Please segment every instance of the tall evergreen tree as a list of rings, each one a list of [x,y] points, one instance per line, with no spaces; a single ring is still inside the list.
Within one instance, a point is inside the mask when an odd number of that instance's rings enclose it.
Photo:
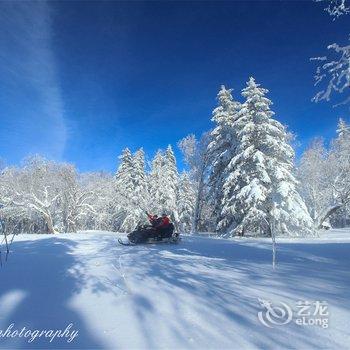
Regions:
[[[164,190],[163,197],[164,202],[163,210],[171,216],[175,223],[175,224],[179,224],[179,218],[177,204],[178,199],[179,181],[179,177],[176,163],[176,159],[171,145],[169,145],[165,152],[164,157],[164,163],[163,186]]]
[[[211,120],[216,124],[210,135],[211,140],[208,145],[208,157],[212,165],[209,177],[209,185],[210,191],[209,195],[214,208],[214,215],[218,224],[222,220],[221,213],[223,194],[223,185],[226,174],[226,168],[234,154],[237,143],[236,138],[236,133],[233,127],[234,123],[238,116],[238,112],[240,108],[240,103],[233,100],[231,93],[232,89],[227,89],[222,85],[217,97],[218,105],[213,111]]]
[[[132,176],[133,166],[133,160],[132,155],[129,149],[125,148],[122,153],[120,157],[120,164],[116,173],[115,181],[116,189],[120,195],[126,199],[130,197],[133,192],[133,180]]]
[[[196,197],[195,186],[191,181],[188,172],[183,172],[180,177],[179,185],[178,208],[179,214],[180,228],[182,232],[191,232],[192,227],[193,223],[193,216],[195,208],[195,201]]]
[[[152,198],[153,207],[153,211],[157,213],[164,212],[169,215],[177,226],[179,222],[179,218],[177,206],[178,195],[179,177],[177,169],[175,156],[171,147],[170,144],[165,152],[158,151],[152,162],[152,168],[150,176],[150,194]]]
[[[134,197],[137,202],[135,205],[145,209],[149,203],[149,198],[148,190],[147,177],[145,169],[145,154],[142,148],[135,152],[132,162],[133,162],[133,173],[134,193]]]
[[[248,232],[254,234],[271,234],[271,230],[275,229],[277,233],[290,235],[307,234],[312,232],[312,222],[305,205],[296,189],[297,182],[293,174],[294,151],[289,144],[289,138],[285,128],[282,124],[272,118],[274,114],[270,109],[271,101],[264,96],[269,91],[262,88],[251,77],[242,93],[246,100],[239,113],[239,117],[235,122],[234,128],[238,131],[238,144],[235,157],[231,160],[228,166],[229,175],[225,178],[222,216],[226,218],[220,224],[227,229],[228,234],[238,234],[242,235]]]
[[[164,159],[163,153],[159,149],[152,161],[151,171],[148,178],[148,182],[149,194],[151,199],[150,206],[150,210],[154,213],[159,213],[163,206],[163,191],[161,187],[162,183],[163,183]]]
[[[115,181],[115,188],[116,190],[114,202],[116,215],[115,220],[115,225],[117,230],[123,230],[127,231],[134,228],[134,223],[130,221],[130,214],[133,209],[133,205],[132,200],[134,193],[133,166],[133,158],[130,151],[127,147],[126,149],[124,149],[120,158],[121,162],[117,171]]]
[[[337,131],[338,137],[340,138],[349,137],[350,133],[350,126],[341,118],[339,118],[338,126]]]
[[[146,174],[145,169],[145,155],[142,148],[136,151],[132,159],[132,174],[131,172],[133,183],[133,192],[131,197],[129,217],[130,224],[134,227],[141,223],[146,221],[145,211],[148,210],[149,200],[149,194],[148,190]]]

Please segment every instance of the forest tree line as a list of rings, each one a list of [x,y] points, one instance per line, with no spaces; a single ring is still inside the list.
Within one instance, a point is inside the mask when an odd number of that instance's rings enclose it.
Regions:
[[[277,235],[297,236],[313,235],[316,229],[327,225],[342,226],[349,224],[350,202],[350,126],[340,118],[336,135],[327,148],[321,138],[315,139],[307,149],[296,166],[291,133],[275,117],[271,108],[272,102],[265,96],[269,92],[250,78],[242,92],[242,101],[236,100],[232,95],[232,90],[222,86],[217,96],[217,105],[212,114],[213,128],[198,138],[191,134],[177,143],[187,166],[185,171],[179,173],[172,145],[165,150],[159,150],[149,164],[142,148],[133,153],[127,147],[123,151],[115,174],[103,172],[79,173],[73,164],[60,163],[37,156],[27,158],[21,166],[7,166],[2,168],[0,178],[0,212],[3,228],[10,233],[42,233],[75,232],[82,230],[130,231],[147,221],[145,211],[159,214],[167,212],[180,232],[214,231],[223,236],[246,235],[271,235],[273,229]]]

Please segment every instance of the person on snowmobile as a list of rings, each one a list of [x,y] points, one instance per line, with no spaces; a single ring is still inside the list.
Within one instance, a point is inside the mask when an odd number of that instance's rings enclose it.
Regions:
[[[157,239],[155,240],[162,241],[163,238],[168,238],[172,237],[174,230],[174,226],[171,222],[168,216],[164,212],[160,218],[156,215],[151,215],[146,212],[147,215],[152,226],[148,226],[139,227],[134,231],[127,235],[129,239],[132,243],[145,243],[150,238]]]
[[[127,236],[131,242],[136,243],[142,243],[146,242],[149,238],[157,236],[158,234],[155,227],[156,226],[159,219],[157,215],[154,215],[150,214],[146,211],[145,211],[150,223],[150,225],[140,225],[133,231],[127,235]]]
[[[153,215],[146,212],[146,214],[148,217],[150,224],[150,226],[145,226],[144,228],[144,232],[141,233],[143,237],[147,238],[145,239],[152,238],[158,238],[160,237],[160,233],[158,232],[157,227],[161,222],[162,221],[162,217],[158,217],[158,215],[154,214]]]
[[[160,223],[156,226],[156,231],[157,229],[158,236],[160,239],[164,238],[168,238],[172,236],[174,230],[174,226],[171,222],[169,218],[166,213],[163,213],[161,219]]]
[[[155,213],[154,215],[148,213],[147,211],[146,214],[151,225],[152,226],[154,226],[156,221],[158,217]]]
[[[169,226],[170,222],[170,220],[166,213],[163,213],[160,221],[157,225],[156,228],[167,228]]]
[[[162,218],[159,218],[158,215],[154,214],[154,215],[147,213],[146,213],[148,217],[150,223],[153,228],[154,226],[154,228],[161,222]]]

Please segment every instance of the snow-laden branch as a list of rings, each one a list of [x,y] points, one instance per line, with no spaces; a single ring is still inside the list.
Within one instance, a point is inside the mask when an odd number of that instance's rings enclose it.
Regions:
[[[350,13],[350,7],[347,6],[347,0],[316,0],[316,2],[327,2],[329,6],[326,6],[324,10],[331,16],[332,16],[334,20],[345,14],[346,14]]]
[[[350,45],[342,46],[335,43],[327,47],[331,52],[331,57],[321,57],[311,59],[323,63],[317,67],[315,78],[315,86],[324,83],[325,87],[314,96],[313,101],[318,102],[322,100],[326,100],[329,101],[333,93],[340,93],[338,94],[346,93],[345,100],[340,104],[345,104],[350,102]]]

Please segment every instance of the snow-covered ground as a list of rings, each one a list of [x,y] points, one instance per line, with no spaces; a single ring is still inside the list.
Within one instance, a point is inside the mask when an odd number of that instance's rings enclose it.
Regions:
[[[79,234],[41,235],[23,235],[16,237],[8,260],[0,270],[0,349],[16,348],[173,349],[276,349],[288,348],[305,349],[311,348],[348,349],[350,344],[350,230],[331,230],[316,239],[278,239],[277,266],[275,272],[271,266],[271,244],[269,239],[240,239],[226,240],[195,236],[185,236],[179,245],[118,246],[116,242],[118,234],[105,232],[88,232]],[[320,318],[329,320],[328,329],[317,325],[299,325],[295,323],[298,316],[297,301],[314,303],[327,301],[328,306],[315,311],[314,305],[302,312],[312,312],[305,320]],[[66,334],[78,330],[78,336],[68,344],[69,337],[56,338],[50,343],[53,333],[43,333],[30,343],[30,333],[24,336],[26,331],[63,330],[72,323]],[[265,312],[258,298],[271,302],[273,306],[281,306],[283,302],[293,310],[292,320]],[[9,332],[20,331],[26,327],[21,336],[8,337]],[[259,311],[262,319],[270,328],[263,324],[258,317]]]

